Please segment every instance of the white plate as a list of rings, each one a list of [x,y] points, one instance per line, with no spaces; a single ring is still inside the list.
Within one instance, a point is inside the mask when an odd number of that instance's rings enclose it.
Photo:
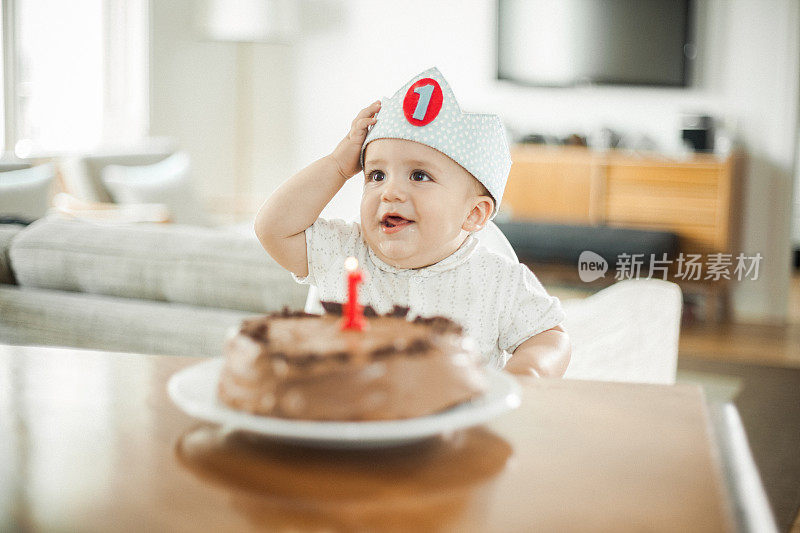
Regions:
[[[179,371],[169,379],[168,392],[174,403],[189,415],[207,421],[220,424],[227,429],[251,431],[272,438],[312,446],[346,448],[384,447],[410,443],[445,433],[481,424],[505,412],[517,408],[520,403],[520,387],[512,376],[502,371],[486,370],[489,386],[488,392],[478,398],[439,413],[417,418],[387,421],[341,422],[295,420],[255,415],[229,408],[217,399],[217,386],[224,359],[217,357]]]

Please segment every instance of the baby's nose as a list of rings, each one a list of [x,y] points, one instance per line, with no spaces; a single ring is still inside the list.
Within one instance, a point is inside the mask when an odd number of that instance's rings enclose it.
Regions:
[[[381,196],[381,200],[386,202],[399,201],[405,201],[406,197],[406,192],[400,180],[392,179],[386,179]]]

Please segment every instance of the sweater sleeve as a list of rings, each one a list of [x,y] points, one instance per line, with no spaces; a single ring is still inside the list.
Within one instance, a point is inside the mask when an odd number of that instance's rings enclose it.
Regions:
[[[318,218],[305,232],[306,247],[308,264],[308,276],[302,277],[291,274],[298,283],[318,286],[324,275],[332,269],[343,269],[344,260],[349,256],[354,255],[361,238],[358,224],[346,222],[340,219],[328,219]]]
[[[516,264],[511,278],[513,298],[500,321],[500,333],[498,341],[500,349],[512,354],[524,341],[537,334],[552,328],[563,322],[565,315],[558,298],[549,295],[536,277],[526,265]]]

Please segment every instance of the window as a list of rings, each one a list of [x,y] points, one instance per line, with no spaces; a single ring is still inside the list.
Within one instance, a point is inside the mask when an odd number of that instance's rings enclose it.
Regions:
[[[148,128],[148,0],[3,0],[5,116],[5,149],[19,157],[26,157],[88,150],[101,145],[134,142],[146,136]]]

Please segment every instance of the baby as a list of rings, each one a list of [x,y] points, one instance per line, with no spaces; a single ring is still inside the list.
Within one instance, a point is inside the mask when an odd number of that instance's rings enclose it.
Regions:
[[[350,131],[331,153],[292,176],[265,201],[256,218],[255,231],[265,250],[300,282],[317,286],[321,300],[346,301],[344,260],[353,255],[367,275],[359,299],[380,313],[389,312],[395,304],[410,307],[410,316],[446,316],[461,324],[468,335],[475,339],[487,365],[517,373],[536,376],[563,376],[570,358],[570,341],[561,323],[565,317],[557,298],[549,296],[529,268],[480,245],[475,236],[497,212],[511,164],[505,133],[498,116],[463,113],[441,73],[435,67],[419,74],[385,102],[377,101],[360,111],[352,122]],[[364,178],[359,224],[317,217],[346,181],[363,170]]]

